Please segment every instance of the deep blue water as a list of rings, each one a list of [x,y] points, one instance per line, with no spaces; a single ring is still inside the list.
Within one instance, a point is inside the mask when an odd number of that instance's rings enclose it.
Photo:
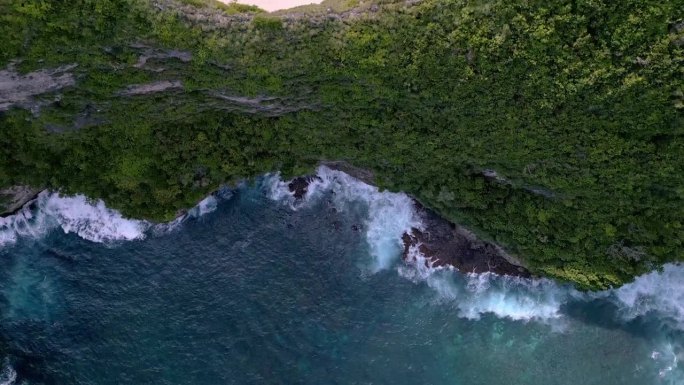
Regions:
[[[273,178],[225,194],[217,203],[212,200],[181,223],[163,226],[127,222],[101,207],[95,211],[55,196],[43,196],[30,217],[0,221],[0,349],[5,361],[0,383],[53,384],[442,384],[621,385],[684,384],[682,369],[676,365],[681,352],[683,267],[669,266],[664,273],[645,276],[632,285],[609,293],[587,294],[548,281],[502,278],[488,275],[468,276],[449,270],[433,271],[405,265],[398,257],[397,231],[411,222],[410,209],[401,195],[383,194],[339,174],[323,170],[325,182],[304,203],[295,207]],[[145,239],[115,240],[136,237],[142,231]]]

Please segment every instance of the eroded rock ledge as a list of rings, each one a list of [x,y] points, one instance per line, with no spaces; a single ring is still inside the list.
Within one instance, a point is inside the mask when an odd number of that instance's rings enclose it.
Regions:
[[[410,233],[405,233],[402,238],[404,245],[403,259],[408,262],[417,262],[415,253],[410,252],[412,248],[416,248],[425,259],[424,263],[433,267],[452,266],[463,272],[471,272],[476,273],[491,272],[503,275],[529,277],[530,273],[513,257],[508,254],[499,245],[479,239],[475,234],[463,227],[446,220],[414,199],[414,204],[424,226],[423,230],[413,228]]]

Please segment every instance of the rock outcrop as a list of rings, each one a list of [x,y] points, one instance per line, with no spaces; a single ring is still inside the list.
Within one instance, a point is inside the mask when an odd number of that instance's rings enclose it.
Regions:
[[[25,74],[19,73],[15,68],[14,64],[10,64],[6,69],[0,71],[0,112],[7,110],[15,106],[25,108],[37,114],[41,106],[46,105],[57,100],[51,100],[36,98],[40,95],[54,92],[64,88],[75,85],[75,77],[71,71],[78,65],[72,64],[59,67],[52,69],[43,69]]]
[[[13,214],[20,209],[27,203],[35,198],[42,190],[26,186],[14,186],[4,189],[0,189],[0,216],[5,216]]]
[[[417,200],[413,202],[424,226],[422,230],[414,228],[411,232],[405,233],[402,238],[404,245],[403,259],[408,262],[415,263],[419,262],[415,250],[419,251],[419,255],[425,258],[424,263],[434,267],[447,266],[452,266],[460,271],[477,273],[490,272],[506,275],[529,277],[530,273],[523,267],[521,262],[507,253],[499,245],[479,239],[474,233],[459,225],[452,223],[441,217],[431,210],[421,205]]]
[[[311,182],[315,180],[320,180],[319,176],[312,175],[308,176],[303,176],[297,177],[291,180],[288,184],[288,189],[292,192],[295,199],[300,199],[304,198],[308,190],[308,187]]]

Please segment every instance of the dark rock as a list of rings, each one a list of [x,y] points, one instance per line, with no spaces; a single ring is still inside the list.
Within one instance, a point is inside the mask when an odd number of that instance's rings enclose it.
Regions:
[[[304,176],[295,178],[289,182],[288,187],[290,191],[297,200],[302,199],[306,194],[308,190],[308,187],[311,182],[315,180],[321,180],[320,177],[314,175],[312,176]]]
[[[478,239],[473,233],[440,217],[435,213],[416,202],[416,208],[425,227],[421,230],[415,228],[409,233],[405,233],[402,238],[404,245],[403,259],[408,262],[416,262],[415,256],[409,253],[410,247],[417,247],[428,263],[435,267],[446,266],[452,266],[463,272],[472,272],[476,273],[491,272],[503,275],[529,277],[530,273],[514,258],[508,254],[498,245]]]
[[[417,247],[428,263],[435,267],[444,266],[452,266],[463,272],[473,272],[477,273],[492,272],[497,274],[527,277],[532,276],[521,262],[509,254],[501,247],[491,242],[483,241],[470,231],[441,217],[431,210],[421,205],[418,201],[414,200],[415,208],[424,226],[423,230],[414,228],[409,232],[403,234],[402,239],[404,244],[403,259],[408,262],[417,262],[414,255],[409,252],[412,247]],[[319,164],[347,173],[367,183],[372,184],[373,174],[369,171],[354,167],[343,161],[335,162],[323,161]],[[301,199],[306,195],[310,183],[321,178],[315,175],[298,177],[291,180],[288,185],[289,190],[296,199]],[[495,179],[500,178],[494,170],[488,170],[487,177]],[[355,232],[362,231],[362,225],[352,224],[351,229]],[[334,221],[333,226],[337,231],[341,227],[339,221]]]

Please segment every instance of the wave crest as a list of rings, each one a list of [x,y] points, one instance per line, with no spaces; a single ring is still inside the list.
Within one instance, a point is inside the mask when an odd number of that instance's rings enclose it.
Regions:
[[[518,321],[526,321],[535,320],[544,322],[561,318],[561,306],[577,293],[568,286],[560,285],[548,279],[532,279],[509,276],[503,276],[492,273],[477,273],[461,274],[451,267],[432,267],[423,255],[419,253],[418,246],[412,246],[409,250],[409,256],[407,264],[398,268],[398,274],[417,283],[425,282],[430,288],[434,289],[441,300],[446,300],[457,308],[459,317],[478,320],[483,314],[493,314],[500,318],[506,318]]]
[[[282,181],[277,173],[267,177],[268,194],[271,199],[287,203],[294,209],[315,201],[326,193],[331,193],[330,199],[339,211],[353,210],[355,205],[360,204],[366,208],[367,212],[365,223],[367,243],[374,261],[371,270],[375,272],[389,268],[398,258],[403,246],[401,236],[413,228],[423,229],[423,226],[414,208],[413,200],[406,194],[381,191],[376,187],[367,184],[343,172],[331,169],[325,166],[320,166],[316,172],[317,178],[313,178],[308,185],[307,191],[301,203],[296,201],[286,182]]]
[[[119,212],[106,207],[102,200],[89,200],[83,195],[65,197],[57,193],[42,192],[32,203],[27,205],[15,214],[4,218],[0,218],[0,246],[10,245],[22,237],[41,238],[53,229],[60,228],[66,233],[74,233],[84,239],[94,242],[103,243],[112,241],[141,239],[145,237],[145,232],[150,226],[149,222],[124,218]]]
[[[684,330],[684,265],[667,264],[663,267],[662,271],[654,271],[638,277],[632,282],[612,291],[616,302],[620,307],[622,316],[628,320],[652,314],[657,316],[671,327],[680,330]]]

